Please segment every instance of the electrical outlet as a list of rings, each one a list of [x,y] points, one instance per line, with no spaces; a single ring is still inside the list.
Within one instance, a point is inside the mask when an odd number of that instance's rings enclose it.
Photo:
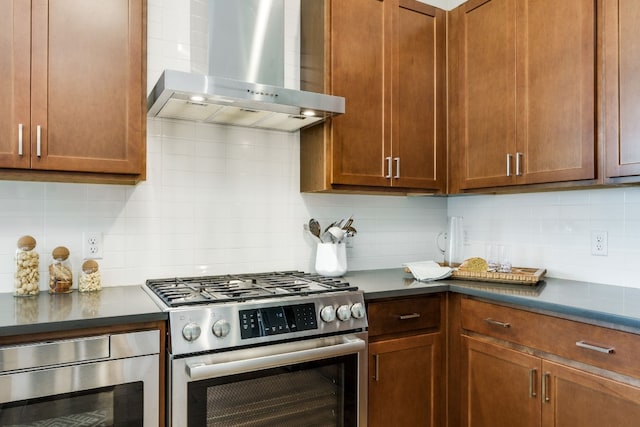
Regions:
[[[83,232],[83,258],[88,259],[102,259],[103,255],[103,233],[99,232]]]
[[[608,256],[608,237],[606,231],[592,231],[591,236],[591,254],[597,256]]]

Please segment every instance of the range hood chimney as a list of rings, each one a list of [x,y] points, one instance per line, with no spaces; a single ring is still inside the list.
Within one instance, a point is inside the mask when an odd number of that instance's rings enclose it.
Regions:
[[[345,113],[345,98],[284,87],[284,0],[209,0],[208,5],[209,44],[208,53],[208,75],[170,70],[165,70],[148,97],[148,116],[287,131],[292,132],[319,123],[332,116]]]

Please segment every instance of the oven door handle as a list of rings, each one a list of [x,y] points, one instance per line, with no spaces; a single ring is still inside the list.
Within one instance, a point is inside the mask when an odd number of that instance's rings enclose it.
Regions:
[[[187,363],[186,370],[191,380],[197,380],[213,378],[266,369],[311,361],[315,360],[352,354],[362,351],[366,348],[366,341],[354,336],[345,336],[342,343],[325,345],[314,348],[309,348],[309,340],[300,343],[299,347],[304,349],[286,352],[241,360],[235,360],[221,363],[207,364],[201,362]],[[327,344],[323,339],[317,339],[318,345]]]

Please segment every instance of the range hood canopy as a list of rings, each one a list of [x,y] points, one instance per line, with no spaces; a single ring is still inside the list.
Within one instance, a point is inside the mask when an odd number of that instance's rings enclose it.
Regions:
[[[169,70],[163,72],[148,98],[148,116],[169,118],[293,132],[319,123],[328,118],[345,112],[345,100],[341,97],[305,91],[283,87],[284,73],[284,0],[243,0],[239,1],[209,0],[208,75]]]

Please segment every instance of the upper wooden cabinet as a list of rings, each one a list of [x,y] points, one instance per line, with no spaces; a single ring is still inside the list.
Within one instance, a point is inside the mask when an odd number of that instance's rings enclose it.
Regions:
[[[0,47],[4,53],[0,58],[0,84],[5,95],[0,102],[0,177],[7,179],[56,180],[94,182],[134,183],[144,178],[146,154],[146,0],[140,0],[32,0],[3,1],[0,7]]]
[[[451,43],[450,75],[451,79],[450,192],[493,187],[595,179],[596,175],[596,9],[597,0],[570,0],[559,2],[551,0],[471,0],[450,13]]]
[[[632,0],[604,1],[604,50],[605,54],[604,69],[605,95],[604,99],[605,127],[605,174],[613,182],[625,182],[638,181],[640,174],[640,120],[638,120],[640,111],[640,58],[640,28],[638,24],[640,17],[640,2]]]
[[[346,97],[346,113],[318,126],[301,131],[301,191],[416,191],[445,192],[446,179],[445,12],[415,0],[306,0],[302,3],[301,74],[302,88]],[[326,34],[320,41],[317,34]]]

